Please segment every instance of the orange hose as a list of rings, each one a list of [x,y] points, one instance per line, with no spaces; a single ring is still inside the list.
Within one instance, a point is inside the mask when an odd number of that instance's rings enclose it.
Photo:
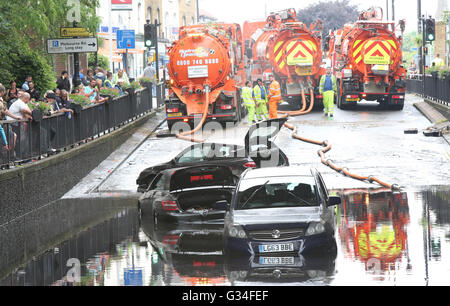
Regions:
[[[197,139],[192,137],[188,137],[188,135],[192,135],[195,133],[202,127],[206,120],[208,114],[209,108],[209,90],[206,90],[206,100],[204,104],[203,114],[202,117],[201,121],[193,130],[186,132],[181,133],[175,136],[179,139],[181,139],[193,142],[199,143],[203,143],[206,141],[203,139]]]
[[[362,181],[367,181],[371,183],[375,182],[382,186],[391,189],[389,190],[400,189],[396,184],[392,185],[384,182],[374,177],[370,176],[366,177],[357,175],[350,172],[345,168],[340,167],[334,164],[333,161],[326,159],[325,154],[331,150],[332,146],[326,141],[322,142],[301,137],[297,133],[297,128],[287,122],[284,126],[293,131],[292,137],[299,140],[304,142],[322,146],[324,147],[323,149],[318,151],[318,155],[319,155],[323,164],[340,173],[348,177]]]
[[[310,93],[311,101],[309,108],[305,112],[306,104],[306,99],[305,94],[303,89],[302,92],[302,97],[303,105],[302,109],[301,109],[297,111],[280,111],[277,113],[283,114],[294,117],[297,116],[299,116],[307,114],[311,112],[314,106],[315,100],[314,102],[314,98],[313,89],[310,89]]]

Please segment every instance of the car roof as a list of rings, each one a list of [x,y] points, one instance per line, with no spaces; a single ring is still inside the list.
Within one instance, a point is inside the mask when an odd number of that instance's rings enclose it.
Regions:
[[[250,170],[245,172],[242,178],[244,180],[248,179],[265,178],[272,177],[295,176],[305,176],[312,177],[312,168],[304,166],[290,166],[288,167],[281,167],[265,168]]]

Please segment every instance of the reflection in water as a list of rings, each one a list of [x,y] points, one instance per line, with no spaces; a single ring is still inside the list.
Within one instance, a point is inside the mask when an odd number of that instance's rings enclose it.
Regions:
[[[375,271],[378,275],[383,274],[387,271],[396,269],[397,263],[402,260],[404,253],[407,257],[407,226],[410,221],[407,193],[375,192],[355,193],[351,191],[346,191],[342,196],[342,204],[340,209],[341,217],[339,229],[339,235],[345,255],[351,258],[355,258],[364,263],[366,271]]]
[[[342,204],[338,209],[338,229],[336,239],[339,246],[337,257],[303,256],[232,258],[222,255],[222,237],[223,225],[181,225],[168,227],[154,226],[152,220],[139,219],[135,205],[113,210],[116,205],[104,204],[100,210],[91,208],[100,203],[75,203],[76,220],[71,227],[65,224],[59,227],[56,219],[69,220],[64,214],[73,205],[65,205],[42,212],[39,217],[23,220],[23,225],[35,220],[30,226],[52,234],[20,238],[21,233],[14,235],[17,224],[1,229],[0,236],[2,243],[9,242],[12,247],[0,250],[8,262],[0,262],[1,271],[12,271],[5,275],[0,274],[0,285],[142,286],[267,285],[349,285],[376,284],[449,285],[450,261],[450,189],[430,188],[426,192],[392,193],[388,191],[350,190],[341,192]],[[38,247],[49,246],[38,252]],[[84,215],[86,211],[90,211],[90,217]],[[50,219],[43,216],[57,216]],[[39,243],[31,243],[37,239]]]

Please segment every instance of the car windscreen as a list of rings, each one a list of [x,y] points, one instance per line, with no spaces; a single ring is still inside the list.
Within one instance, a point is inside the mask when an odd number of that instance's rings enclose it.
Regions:
[[[178,158],[178,163],[183,164],[208,161],[208,160],[221,159],[228,159],[241,157],[245,157],[245,153],[241,147],[235,145],[217,144],[201,144],[190,147],[186,152],[181,154]]]
[[[243,180],[240,185],[238,193],[238,197],[236,205],[234,209],[237,210],[260,209],[271,208],[306,207],[311,207],[319,205],[317,190],[313,177],[302,176],[284,177],[262,178]]]
[[[198,167],[194,167],[183,169],[175,170],[171,177],[170,182],[170,191],[213,186],[235,186],[235,181],[234,177],[230,168],[225,166],[200,166]]]

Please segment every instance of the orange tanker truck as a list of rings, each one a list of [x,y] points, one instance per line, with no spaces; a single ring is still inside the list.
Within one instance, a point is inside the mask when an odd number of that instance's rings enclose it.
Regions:
[[[341,29],[331,32],[325,41],[325,47],[337,78],[338,84],[337,104],[340,109],[353,108],[360,100],[376,101],[387,108],[402,110],[404,106],[406,70],[402,67],[402,36],[397,36],[395,22],[383,21],[383,12],[381,8],[372,8],[359,14],[359,19],[355,24],[347,25]],[[398,26],[403,35],[405,23],[402,19]]]
[[[168,50],[169,58],[168,68],[170,79],[169,99],[166,103],[167,120],[170,130],[176,122],[182,121],[193,125],[194,121],[206,113],[206,103],[208,107],[206,121],[214,120],[224,122],[228,121],[237,122],[241,119],[243,108],[238,88],[245,83],[245,74],[243,56],[242,33],[239,24],[214,24],[212,25],[197,25],[181,27],[179,40],[175,42]]]
[[[252,80],[261,79],[267,81],[269,75],[273,73],[275,77],[280,84],[284,100],[292,105],[299,106],[302,96],[311,102],[316,98],[316,103],[322,100],[318,89],[321,75],[325,73],[325,69],[321,68],[322,58],[321,34],[323,27],[320,20],[315,24],[308,27],[303,23],[296,20],[296,9],[289,9],[276,13],[272,13],[268,18],[264,27],[252,32],[250,41],[246,43],[246,56],[251,59],[250,69]],[[251,22],[247,28],[252,29]],[[247,30],[244,24],[244,33]]]

